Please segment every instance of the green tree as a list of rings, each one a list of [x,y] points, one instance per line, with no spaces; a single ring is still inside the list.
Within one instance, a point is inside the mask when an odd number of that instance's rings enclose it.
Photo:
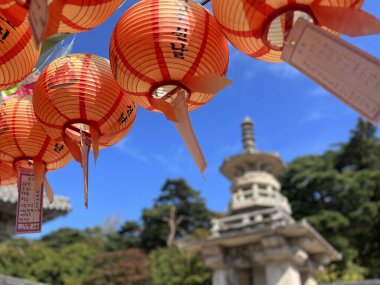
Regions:
[[[141,233],[141,246],[145,249],[149,250],[164,246],[171,246],[175,239],[194,233],[197,229],[202,228],[208,229],[210,225],[211,213],[207,208],[203,199],[200,197],[199,192],[193,189],[182,179],[176,180],[167,180],[162,188],[160,196],[156,199],[152,209],[144,209],[142,216],[143,224],[143,229]]]
[[[90,228],[83,230],[74,229],[68,228],[63,228],[49,234],[43,236],[41,240],[48,246],[54,249],[58,250],[65,246],[80,242],[88,244],[98,249],[102,248],[104,241],[104,237],[99,226],[94,228]]]
[[[173,247],[157,249],[149,253],[150,277],[150,285],[211,285],[211,271],[205,268],[202,261],[199,257],[185,254],[180,252],[174,245]]]
[[[126,221],[117,232],[111,233],[107,235],[107,240],[105,244],[105,248],[107,251],[111,251],[132,248],[138,248],[141,246],[140,235],[140,230],[141,232],[140,226],[137,222],[131,221]]]
[[[328,151],[322,155],[301,157],[292,162],[285,171],[282,181],[283,192],[290,200],[295,218],[301,218],[306,217],[310,223],[316,227],[335,247],[343,253],[343,260],[330,266],[323,278],[324,281],[346,280],[356,280],[365,277],[376,278],[380,277],[380,169],[380,144],[375,135],[377,128],[359,119],[356,129],[352,131],[350,140],[346,143],[340,144],[338,150]]]

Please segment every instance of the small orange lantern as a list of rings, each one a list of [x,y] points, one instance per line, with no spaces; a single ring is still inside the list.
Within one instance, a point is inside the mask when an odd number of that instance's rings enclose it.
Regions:
[[[95,161],[98,154],[98,149],[114,144],[127,134],[135,120],[137,109],[132,101],[119,87],[113,77],[109,63],[105,58],[88,54],[73,54],[58,59],[49,64],[41,74],[34,88],[33,102],[36,115],[48,135],[58,142],[64,142],[69,148],[74,157],[83,166],[85,181],[85,189],[87,189],[87,177],[88,149],[92,146],[94,151]]]
[[[297,19],[301,17],[313,22],[325,28],[325,24],[321,23],[318,13],[325,13],[325,11],[317,10],[318,7],[347,8],[360,8],[364,0],[350,0],[342,1],[320,0],[245,0],[238,1],[234,0],[213,0],[212,3],[213,12],[223,31],[231,43],[238,49],[249,56],[266,61],[275,62],[281,62],[281,52],[287,35],[293,26]]]
[[[149,110],[163,112],[168,119],[182,124],[182,126],[176,125],[183,137],[188,137],[192,130],[188,118],[188,110],[193,110],[203,105],[212,99],[218,91],[229,85],[230,81],[224,77],[227,71],[229,55],[227,41],[214,18],[204,7],[192,0],[146,0],[136,4],[123,15],[115,27],[111,40],[110,49],[110,58],[112,70],[119,85],[134,99],[136,103]],[[197,164],[202,173],[206,166],[204,161]],[[187,108],[183,110],[176,109],[179,105],[183,105]],[[189,142],[184,138],[191,153],[195,156],[188,144]],[[177,98],[184,100],[184,104],[177,102]],[[185,124],[188,126],[187,131],[182,132]],[[193,137],[193,146],[198,144]],[[199,150],[199,146],[194,146]]]
[[[32,71],[38,60],[39,52],[34,45],[32,38],[32,34],[26,19],[17,27],[0,12],[0,91],[15,85],[20,82]]]
[[[44,131],[41,127],[34,114],[31,95],[23,95],[25,96],[16,97],[9,99],[1,104],[0,113],[1,117],[0,124],[0,161],[12,163],[14,168],[21,163],[22,168],[27,163],[33,164],[36,186],[38,187],[45,181],[48,196],[52,201],[52,194],[51,189],[44,176],[46,171],[60,168],[66,165],[71,159],[68,149],[62,144],[53,141]]]

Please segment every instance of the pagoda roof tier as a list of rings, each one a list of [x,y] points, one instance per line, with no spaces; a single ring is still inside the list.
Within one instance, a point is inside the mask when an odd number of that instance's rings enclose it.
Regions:
[[[73,209],[70,203],[70,199],[65,197],[59,196],[55,196],[53,203],[50,203],[45,193],[44,192],[43,204],[44,212],[43,221],[45,222],[53,219],[57,217],[65,215]],[[4,186],[0,187],[0,211],[9,214],[16,215],[16,206],[18,198],[18,193],[16,185],[10,185],[8,186]]]
[[[232,180],[236,178],[241,177],[245,173],[249,171],[263,171],[268,172],[275,176],[275,177],[279,177],[282,172],[285,168],[285,164],[280,157],[278,153],[256,152],[246,152],[231,157],[227,157],[224,161],[220,169],[220,170],[228,179]]]

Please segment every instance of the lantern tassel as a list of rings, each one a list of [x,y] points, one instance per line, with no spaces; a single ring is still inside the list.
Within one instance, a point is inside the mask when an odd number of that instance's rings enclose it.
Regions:
[[[88,210],[88,159],[89,153],[91,146],[91,140],[89,136],[85,132],[81,130],[80,132],[81,144],[81,148],[80,146],[82,158],[82,164],[84,184],[84,198],[85,206]]]
[[[69,148],[70,152],[76,161],[82,165],[82,155],[80,147],[75,143],[67,136],[65,134],[64,139],[64,141],[65,145]]]
[[[319,25],[327,27],[339,33],[345,34],[349,36],[354,37],[375,34],[380,34],[380,20],[374,16],[360,9],[350,8],[334,7],[320,6],[316,6],[312,5],[311,8],[314,14],[318,21]]]
[[[42,187],[42,184],[44,180],[44,176],[43,165],[41,160],[34,160],[33,163],[33,172],[35,181],[35,185],[36,191],[39,191],[40,187]]]
[[[207,167],[207,163],[204,156],[197,139],[194,133],[190,119],[188,110],[185,96],[177,96],[173,103],[173,109],[178,121],[175,125],[182,138],[186,145],[189,151],[192,156],[194,161],[202,175]]]
[[[178,122],[178,120],[172,105],[164,100],[155,98],[152,95],[150,98],[149,96],[149,101],[153,108],[154,108],[161,111],[165,115],[167,119],[173,122]]]
[[[93,150],[94,154],[94,157],[95,165],[99,154],[99,141],[100,133],[99,129],[94,127],[90,126],[90,131],[92,143]]]
[[[183,82],[184,85],[188,87],[191,91],[191,92],[195,92],[211,94],[215,94],[219,92],[230,85],[232,82],[231,80],[225,77],[217,75],[218,74],[207,74],[203,75],[197,76]]]
[[[44,179],[44,181],[45,191],[47,196],[50,203],[53,203],[54,201],[54,192],[51,186],[46,177],[46,173]]]

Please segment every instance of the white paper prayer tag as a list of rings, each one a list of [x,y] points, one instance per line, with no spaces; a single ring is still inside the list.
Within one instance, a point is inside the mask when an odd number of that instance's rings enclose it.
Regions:
[[[380,122],[380,60],[311,23],[299,18],[286,40],[287,44],[283,48],[282,59],[290,64],[317,83],[375,125]]]
[[[187,147],[202,175],[207,166],[207,164],[203,154],[193,130],[189,116],[186,100],[185,96],[177,95],[173,103],[173,108],[176,115],[178,121],[175,125]]]
[[[36,47],[39,48],[41,42],[47,27],[48,21],[48,0],[32,0],[30,5],[28,19],[29,17],[29,20],[33,36]]]
[[[91,146],[91,139],[87,136],[85,132],[81,130],[80,132],[81,140],[81,144],[82,162],[83,176],[84,182],[84,195],[85,207],[88,208],[88,161],[89,153]]]
[[[36,192],[33,170],[25,169],[20,169],[18,184],[18,198],[16,218],[16,234],[20,234],[37,233],[41,232],[42,227],[43,205],[43,182],[40,187]]]

